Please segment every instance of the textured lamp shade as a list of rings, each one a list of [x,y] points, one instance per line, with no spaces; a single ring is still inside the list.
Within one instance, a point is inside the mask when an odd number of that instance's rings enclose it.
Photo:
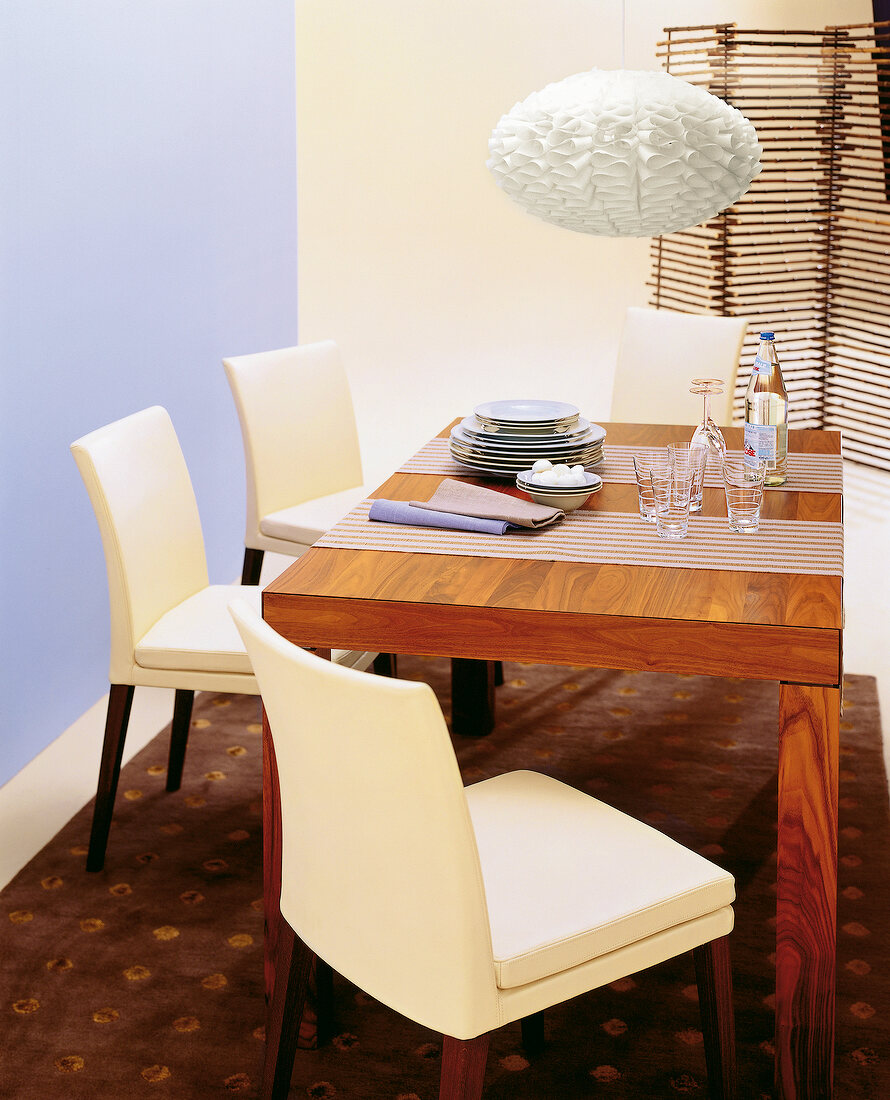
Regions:
[[[753,125],[737,110],[701,88],[662,72],[592,70],[569,77],[530,95],[500,119],[490,138],[488,167],[503,190],[531,214],[568,229],[597,235],[649,237],[672,232],[703,222],[738,199],[759,172],[761,150]]]

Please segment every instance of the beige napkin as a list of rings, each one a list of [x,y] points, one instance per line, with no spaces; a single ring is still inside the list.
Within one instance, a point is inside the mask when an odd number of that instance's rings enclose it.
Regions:
[[[501,520],[530,529],[544,527],[563,519],[565,514],[562,510],[519,499],[504,493],[452,479],[446,477],[428,501],[410,501],[413,507],[454,514]]]

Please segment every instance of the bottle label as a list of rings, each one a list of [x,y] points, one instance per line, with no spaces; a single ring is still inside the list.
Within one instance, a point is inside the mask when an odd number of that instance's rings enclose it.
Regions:
[[[778,445],[778,425],[759,425],[746,423],[744,429],[744,450],[745,462],[750,465],[754,465],[759,461],[775,464],[777,459]]]
[[[753,368],[753,374],[767,374],[771,373],[772,365],[768,360],[764,359],[758,354],[755,358]]]

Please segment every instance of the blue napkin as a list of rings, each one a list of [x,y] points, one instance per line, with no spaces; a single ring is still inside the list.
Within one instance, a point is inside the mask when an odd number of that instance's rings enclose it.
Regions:
[[[368,515],[371,520],[419,526],[501,535],[511,531],[520,530],[517,526],[506,521],[468,516],[415,507],[406,502],[381,499],[375,499],[372,504]]]

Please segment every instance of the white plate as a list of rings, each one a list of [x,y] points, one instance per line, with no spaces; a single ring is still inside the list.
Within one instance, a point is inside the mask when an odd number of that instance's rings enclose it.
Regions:
[[[451,430],[450,439],[458,448],[484,456],[520,457],[524,455],[530,459],[530,465],[539,458],[547,458],[589,448],[593,446],[601,447],[605,432],[596,426],[579,436],[568,439],[558,437],[511,442],[504,440],[495,440],[487,442],[468,435],[458,426]]]
[[[466,455],[466,458],[489,459],[504,459],[510,462],[525,462],[526,466],[534,466],[539,459],[549,459],[554,465],[565,460],[565,456],[583,451],[603,450],[602,443],[584,438],[569,447],[554,448],[546,447],[524,448],[517,451],[507,451],[501,448],[474,447],[458,438],[452,438],[450,444],[452,449]]]
[[[517,474],[528,468],[529,462],[527,458],[514,459],[498,457],[482,457],[456,450],[451,450],[451,456],[458,461],[500,469],[513,469]],[[568,457],[565,464],[571,466],[577,465],[592,466],[599,466],[603,460],[601,454],[595,451],[581,451]]]
[[[579,416],[579,408],[563,402],[545,400],[517,399],[486,402],[475,407],[474,412],[480,419],[498,424],[538,425],[568,420]]]
[[[487,461],[464,457],[452,452],[452,458],[459,464],[474,470],[495,475],[508,476],[514,478],[525,467],[525,463],[515,463],[500,461]],[[587,466],[597,465],[599,461],[595,456],[580,455],[572,464],[581,464]]]
[[[487,430],[476,417],[467,417],[453,429],[461,438],[483,446],[522,447],[532,447],[539,442],[556,444],[573,441],[588,434],[600,434],[605,439],[605,430],[582,418],[566,430],[522,430],[518,431],[498,430]]]
[[[557,452],[547,451],[537,448],[532,451],[509,452],[493,451],[467,446],[452,438],[449,445],[451,451],[472,459],[500,464],[511,464],[522,470],[528,468],[541,459],[547,459],[556,464],[563,463],[572,466],[571,456],[578,454],[596,454],[602,458],[602,446],[598,443],[583,443]]]
[[[500,469],[477,465],[468,461],[454,457],[455,462],[473,472],[482,476],[499,477],[509,480],[515,479],[516,469]]]
[[[475,417],[481,424],[484,430],[489,434],[496,434],[507,433],[517,435],[537,435],[554,433],[569,430],[576,426],[580,417],[573,417],[560,420],[548,420],[536,422],[489,421],[482,417]]]
[[[481,467],[511,470],[518,474],[528,467],[528,463],[525,459],[517,461],[500,458],[480,458],[457,451],[451,451],[451,457],[458,462],[467,463]],[[592,467],[599,467],[603,458],[594,452],[580,452],[576,455],[571,456],[571,461],[565,464],[572,466],[582,464],[585,468]]]
[[[591,421],[580,417],[560,427],[552,428],[499,428],[487,425],[475,416],[463,417],[459,426],[461,430],[470,436],[483,441],[492,440],[499,442],[526,443],[536,439],[570,439],[576,436],[580,436],[591,427]]]

